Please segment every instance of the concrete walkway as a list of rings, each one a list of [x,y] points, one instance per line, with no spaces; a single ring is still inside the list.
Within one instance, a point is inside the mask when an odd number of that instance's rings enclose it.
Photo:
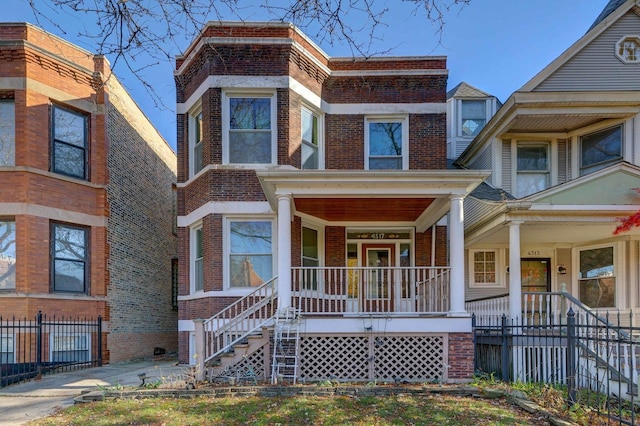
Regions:
[[[160,360],[148,360],[114,363],[106,366],[44,376],[41,380],[34,380],[5,387],[0,389],[0,425],[5,426],[21,425],[33,420],[51,415],[57,409],[73,405],[74,398],[86,392],[98,390],[102,387],[106,388],[121,385],[125,387],[140,387],[141,381],[138,375],[144,373],[151,378],[146,381],[151,382],[158,380],[178,380],[189,368],[177,365],[177,359],[169,358]]]

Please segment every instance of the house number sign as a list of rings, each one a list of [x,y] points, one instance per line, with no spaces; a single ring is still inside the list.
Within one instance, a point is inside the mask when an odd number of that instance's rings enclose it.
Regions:
[[[541,251],[539,250],[529,250],[528,252],[527,250],[527,255],[530,256],[539,256],[541,255]]]
[[[364,239],[383,240],[406,239],[410,239],[410,232],[399,232],[347,232],[347,239]]]

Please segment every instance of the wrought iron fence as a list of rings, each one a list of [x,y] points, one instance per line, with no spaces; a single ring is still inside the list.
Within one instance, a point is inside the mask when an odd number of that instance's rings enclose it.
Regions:
[[[633,324],[633,313],[629,314],[628,320],[618,317],[613,321],[603,318],[598,322],[589,321],[586,315],[577,315],[571,308],[565,316],[559,315],[537,324],[519,319],[510,320],[505,315],[491,319],[472,317],[475,351],[475,368],[477,373],[488,374],[497,379],[510,382],[542,383],[566,386],[569,406],[577,403],[590,406],[619,424],[634,425],[640,417],[640,401],[638,397],[638,378],[640,371],[640,328],[620,325],[625,323]]]
[[[34,378],[39,378],[44,374],[74,370],[102,365],[102,320],[100,316],[95,319],[83,318],[47,317],[40,311],[33,320],[12,318],[4,320],[0,315],[0,387]]]

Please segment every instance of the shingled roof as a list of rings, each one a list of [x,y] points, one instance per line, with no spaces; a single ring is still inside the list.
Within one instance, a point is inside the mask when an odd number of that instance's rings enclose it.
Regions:
[[[600,14],[596,19],[587,32],[592,29],[605,19],[619,7],[628,0],[610,0]]]

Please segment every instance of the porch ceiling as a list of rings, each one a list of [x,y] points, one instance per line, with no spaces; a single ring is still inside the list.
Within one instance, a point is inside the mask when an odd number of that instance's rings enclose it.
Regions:
[[[433,198],[333,198],[329,197],[315,198],[303,198],[298,197],[294,198],[296,211],[329,221],[406,221],[415,222],[420,216],[433,202]]]

